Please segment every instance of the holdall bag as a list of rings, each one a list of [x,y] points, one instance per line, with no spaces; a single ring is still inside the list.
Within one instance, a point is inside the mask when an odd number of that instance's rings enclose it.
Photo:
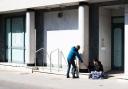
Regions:
[[[99,71],[91,71],[90,78],[95,79],[102,79],[102,72],[101,71],[97,72]]]

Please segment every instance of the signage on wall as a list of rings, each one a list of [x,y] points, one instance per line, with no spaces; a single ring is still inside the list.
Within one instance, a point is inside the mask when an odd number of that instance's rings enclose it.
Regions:
[[[105,41],[103,37],[101,40],[101,49],[104,50],[106,49],[105,45]]]

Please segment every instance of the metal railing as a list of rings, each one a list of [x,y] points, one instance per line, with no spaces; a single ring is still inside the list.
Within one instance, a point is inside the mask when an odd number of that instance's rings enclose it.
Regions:
[[[67,66],[67,62],[63,52],[61,50],[60,52],[61,54],[64,59],[64,60]]]
[[[53,57],[52,59],[52,54],[57,51],[58,52],[57,57],[58,55],[58,60],[55,61],[58,61],[57,67],[58,73],[61,67],[62,69],[62,59],[65,61],[66,67],[67,65],[66,59],[63,52],[58,48],[54,50],[50,52],[50,65],[51,67],[50,68],[52,68],[52,61]],[[53,70],[51,69],[50,69],[51,71],[50,72]]]
[[[44,52],[45,50],[47,57],[48,55],[48,57],[50,61],[50,57],[46,49],[45,48],[41,48],[37,50],[36,50],[35,54],[34,63],[34,68],[32,68],[32,72],[33,74],[34,70],[38,70],[39,68],[37,66],[36,58],[36,54],[41,51]]]
[[[36,54],[41,51],[44,52],[44,50],[49,60],[49,69],[51,73],[53,69],[52,68],[54,64],[52,63],[53,59],[52,57],[53,53],[57,52],[58,59],[54,61],[58,61],[57,67],[58,73],[60,69],[61,66],[62,68],[62,58],[64,60],[66,65],[67,65],[66,59],[63,52],[58,48],[51,51],[50,54],[49,56],[49,54],[45,48],[41,48],[37,50],[36,49],[35,56],[34,60],[35,64],[34,68],[32,68],[32,72],[33,74],[34,70],[38,70],[39,69],[37,65],[36,58]],[[44,54],[43,53],[43,55],[44,55]]]
[[[58,48],[56,49],[51,51],[50,54],[50,72],[52,72],[52,68],[51,70],[53,64],[52,63],[52,54],[57,51],[58,51],[58,54],[59,54],[59,49]],[[58,59],[59,59],[59,55],[58,55]]]

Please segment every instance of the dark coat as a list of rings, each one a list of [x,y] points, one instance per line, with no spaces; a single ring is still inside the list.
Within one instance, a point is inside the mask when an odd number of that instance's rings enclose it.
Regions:
[[[94,63],[95,70],[98,71],[103,71],[103,66],[99,60],[95,65]]]

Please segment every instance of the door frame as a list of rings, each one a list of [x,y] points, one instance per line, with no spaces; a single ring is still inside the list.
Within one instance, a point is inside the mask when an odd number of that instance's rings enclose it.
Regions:
[[[111,69],[114,70],[121,70],[122,71],[123,70],[124,72],[124,22],[122,23],[113,23],[113,19],[119,18],[123,18],[124,20],[124,16],[115,16],[111,17],[111,26],[112,24],[111,29],[111,55],[112,53],[111,58]],[[115,67],[114,64],[114,32],[113,28],[118,27],[119,27],[122,26],[123,27],[122,34],[122,61],[121,59],[122,63],[121,65],[123,66],[119,67]]]

